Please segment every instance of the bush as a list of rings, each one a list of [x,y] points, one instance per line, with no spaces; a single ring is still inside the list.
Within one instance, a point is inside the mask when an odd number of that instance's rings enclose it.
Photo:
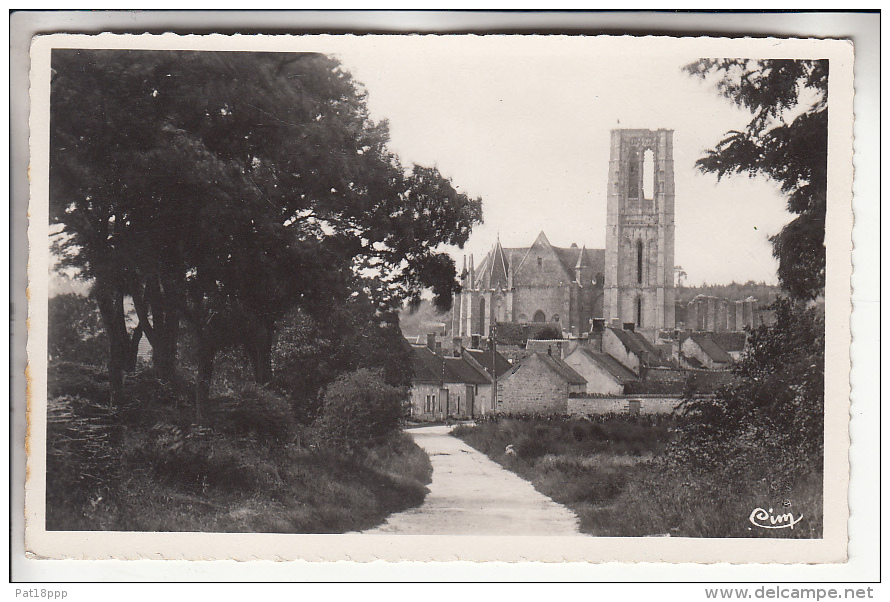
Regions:
[[[108,402],[110,398],[107,371],[100,367],[67,361],[61,362],[50,362],[48,366],[48,397],[74,396],[97,402]]]
[[[219,405],[219,413],[225,425],[234,432],[240,434],[252,434],[262,439],[270,439],[278,441],[291,441],[295,432],[295,421],[290,401],[265,387],[251,383],[245,383],[234,396],[221,398]]]
[[[408,392],[403,388],[386,385],[379,371],[360,369],[339,377],[328,388],[324,396],[322,415],[316,423],[319,438],[325,443],[339,448],[352,449],[366,447],[371,444],[382,442],[398,431],[405,414],[405,403]]]

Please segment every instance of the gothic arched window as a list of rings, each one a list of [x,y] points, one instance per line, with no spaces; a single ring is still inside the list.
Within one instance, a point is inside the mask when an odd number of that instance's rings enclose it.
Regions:
[[[479,334],[484,334],[484,330],[486,321],[486,317],[485,313],[486,307],[486,303],[484,298],[480,298],[479,303],[479,314],[478,321],[479,319],[479,324],[477,332]]]
[[[543,311],[539,310],[537,311],[536,311],[533,317],[533,322],[539,322],[541,323],[546,322],[546,317]]]
[[[642,197],[650,200],[654,199],[655,185],[654,152],[650,149],[646,149],[643,154],[642,169]]]
[[[639,164],[639,154],[635,149],[631,154],[629,159],[627,175],[628,197],[630,199],[639,199],[640,177],[639,173],[640,169]]]
[[[642,318],[643,314],[642,307],[642,298],[638,297],[636,300],[636,322],[637,326],[642,326]]]
[[[637,240],[637,280],[638,284],[643,284],[643,266],[644,246],[642,240]]]

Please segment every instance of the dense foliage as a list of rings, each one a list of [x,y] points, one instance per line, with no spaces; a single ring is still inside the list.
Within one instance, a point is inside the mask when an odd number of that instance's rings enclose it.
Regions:
[[[383,382],[381,374],[364,368],[341,376],[330,385],[325,392],[323,409],[319,421],[318,431],[321,437],[335,447],[350,450],[385,441],[398,431],[407,413],[405,403],[407,392],[405,388],[394,387]]]
[[[149,372],[139,371],[127,379],[123,402],[113,406],[107,404],[108,384],[104,370],[73,363],[50,364],[47,417],[46,530],[187,531],[311,533],[339,533],[367,529],[380,523],[387,515],[422,503],[432,473],[428,457],[402,433],[366,448],[363,454],[343,454],[321,444],[318,434],[293,424],[286,401],[258,385],[249,385],[235,397],[221,399],[201,425],[194,425],[189,388],[161,381]]]
[[[683,286],[676,289],[677,300],[683,303],[687,303],[699,295],[713,296],[728,299],[732,301],[740,301],[752,297],[756,299],[758,306],[767,307],[781,294],[781,288],[777,286],[750,281],[742,283],[732,282],[728,284],[710,284],[704,283],[697,286]]]
[[[53,361],[74,361],[100,365],[104,363],[107,351],[107,342],[99,313],[92,300],[72,293],[53,296],[49,301],[48,314],[48,354]]]
[[[714,398],[687,399],[683,409],[682,438],[675,455],[687,463],[708,462],[712,456],[738,456],[742,449],[761,450],[766,454],[774,453],[777,467],[782,466],[789,475],[800,469],[821,471],[823,457],[824,401],[824,320],[817,307],[803,308],[781,298],[772,305],[776,318],[774,323],[757,327],[751,331],[746,352],[733,370],[737,378],[733,385],[720,389]]]
[[[393,312],[380,312],[367,298],[357,295],[344,304],[333,308],[322,321],[298,310],[287,315],[280,323],[278,337],[273,353],[274,380],[273,385],[293,400],[295,414],[301,422],[311,422],[322,409],[324,389],[339,376],[360,369],[371,369],[378,373],[383,383],[393,387],[409,387],[411,379],[410,349],[400,332],[397,315]]]
[[[687,72],[706,81],[714,81],[720,93],[734,103],[751,111],[753,118],[743,131],[731,131],[696,164],[702,171],[716,173],[719,178],[732,173],[763,174],[779,183],[782,191],[788,196],[787,210],[797,216],[776,235],[771,238],[774,256],[779,260],[778,277],[784,289],[795,299],[814,299],[823,292],[825,284],[825,252],[824,241],[827,187],[828,99],[828,60],[771,59],[767,60],[732,59],[703,59],[685,67]]]
[[[435,169],[415,166],[407,170],[387,148],[387,127],[368,118],[364,92],[336,60],[316,53],[284,53],[58,50],[53,53],[50,178],[50,216],[61,229],[56,246],[64,267],[75,267],[90,280],[109,343],[108,363],[112,398],[121,398],[127,351],[136,337],[125,321],[125,304],[133,302],[140,329],[149,339],[158,376],[168,381],[176,378],[183,327],[188,328],[195,351],[198,407],[208,399],[216,355],[229,348],[241,349],[258,384],[272,381],[272,352],[279,321],[295,308],[321,320],[357,292],[364,292],[379,311],[390,311],[430,288],[439,307],[448,307],[457,288],[455,267],[440,245],[462,245],[481,216],[481,203],[458,192]],[[369,271],[377,277],[375,286],[365,284]]]

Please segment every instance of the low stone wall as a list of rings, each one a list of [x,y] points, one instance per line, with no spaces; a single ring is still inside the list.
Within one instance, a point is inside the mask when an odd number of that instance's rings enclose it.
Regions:
[[[631,401],[639,402],[638,410],[640,414],[669,414],[679,405],[682,400],[681,396],[637,395],[623,395],[621,396],[584,397],[569,397],[568,402],[568,414],[573,415],[590,415],[620,413],[631,413],[636,411]]]

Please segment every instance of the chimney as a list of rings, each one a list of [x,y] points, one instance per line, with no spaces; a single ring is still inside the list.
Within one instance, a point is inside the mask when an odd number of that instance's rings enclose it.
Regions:
[[[436,333],[427,333],[427,348],[435,352],[436,348]]]
[[[452,339],[452,348],[455,356],[459,356],[461,352],[463,347],[462,342],[462,338],[458,336],[454,336]]]
[[[629,331],[633,332],[635,329],[635,324],[632,322],[628,322],[623,324],[623,329]]]
[[[592,321],[592,332],[603,332],[605,325],[605,320],[602,318],[594,318]]]
[[[473,334],[472,336],[471,334],[471,348],[475,350],[476,349],[480,349],[480,347],[481,335],[477,334]]]
[[[621,325],[620,318],[616,317],[615,317],[611,319],[611,324],[609,325],[613,328],[620,329]]]
[[[443,356],[443,352],[442,345],[441,341],[435,341],[435,351],[436,355],[441,357]]]

